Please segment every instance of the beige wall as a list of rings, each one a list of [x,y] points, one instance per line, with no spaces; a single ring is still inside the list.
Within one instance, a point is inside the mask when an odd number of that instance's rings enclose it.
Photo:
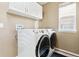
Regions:
[[[57,27],[58,23],[57,25],[58,19],[58,3],[49,3],[45,5],[44,6],[44,16],[43,21],[42,19],[39,23],[40,25],[39,26],[40,28],[44,28],[51,27],[52,28],[53,27],[55,29],[59,28]]]
[[[24,25],[26,29],[27,28],[34,28],[34,23],[36,22],[32,20],[27,18],[17,16],[13,15],[7,14],[8,7],[8,3],[4,3],[0,2],[0,22],[4,24],[4,27],[2,28],[0,28],[0,56],[4,56],[2,57],[7,56],[16,56],[17,54],[17,50],[16,46],[17,48],[16,41],[16,32],[15,27],[16,23],[19,23]]]
[[[78,27],[79,23],[79,18],[78,20],[79,16],[78,18],[79,11],[78,13],[79,9],[78,6],[79,8],[79,2],[77,5],[78,10],[77,8],[77,32],[71,32],[73,33],[65,32],[58,32],[57,30],[57,46],[55,47],[62,49],[72,52],[79,54],[79,25]],[[53,2],[55,3],[51,2],[53,3],[49,3],[45,5],[44,6],[44,19],[41,21],[40,21],[39,25],[40,23],[40,28],[50,27],[55,29],[58,30],[57,27],[58,29],[58,4],[60,3],[57,3]]]

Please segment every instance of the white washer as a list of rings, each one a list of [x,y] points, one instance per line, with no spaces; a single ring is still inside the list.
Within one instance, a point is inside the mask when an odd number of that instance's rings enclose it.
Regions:
[[[33,33],[34,29],[21,29],[23,30],[18,30],[17,32],[18,38],[17,43],[18,41],[18,57],[35,57],[35,41],[36,37],[35,39],[35,35],[34,31]]]
[[[43,31],[45,30],[39,29],[23,29],[17,32],[18,36],[18,56],[21,57],[37,57],[35,56],[40,57],[44,57],[48,56],[50,49],[50,42],[48,41],[50,41],[49,37],[46,32]]]
[[[50,47],[50,40],[48,35],[46,31],[44,30],[46,29],[38,29],[36,33],[36,46],[37,44],[36,49],[36,56],[39,57],[47,57],[49,55]]]

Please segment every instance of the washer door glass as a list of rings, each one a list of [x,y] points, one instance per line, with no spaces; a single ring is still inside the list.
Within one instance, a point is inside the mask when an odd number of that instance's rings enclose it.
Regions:
[[[50,43],[48,35],[43,35],[38,42],[37,46],[36,47],[36,56],[39,57],[44,57],[48,56],[50,47]]]

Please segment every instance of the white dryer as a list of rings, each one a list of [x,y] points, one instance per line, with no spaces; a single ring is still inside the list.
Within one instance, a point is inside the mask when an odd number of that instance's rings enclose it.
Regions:
[[[17,32],[18,36],[18,56],[21,57],[45,57],[49,55],[50,47],[50,41],[49,37],[45,31],[44,33],[44,30],[39,29],[41,30],[37,29],[23,29]]]
[[[47,30],[49,34],[48,33],[50,40],[50,49],[49,56],[51,56],[51,54],[55,51],[56,41],[57,39],[55,30],[54,32],[53,29],[45,29]]]

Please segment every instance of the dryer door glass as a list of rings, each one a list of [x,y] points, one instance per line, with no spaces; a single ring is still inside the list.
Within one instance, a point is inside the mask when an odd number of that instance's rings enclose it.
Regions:
[[[50,44],[52,49],[54,49],[54,48],[56,45],[56,39],[57,41],[56,33],[52,33],[50,39]]]
[[[48,56],[50,47],[50,43],[48,35],[43,35],[40,39],[37,45],[36,50],[36,56],[39,57],[44,57]]]

